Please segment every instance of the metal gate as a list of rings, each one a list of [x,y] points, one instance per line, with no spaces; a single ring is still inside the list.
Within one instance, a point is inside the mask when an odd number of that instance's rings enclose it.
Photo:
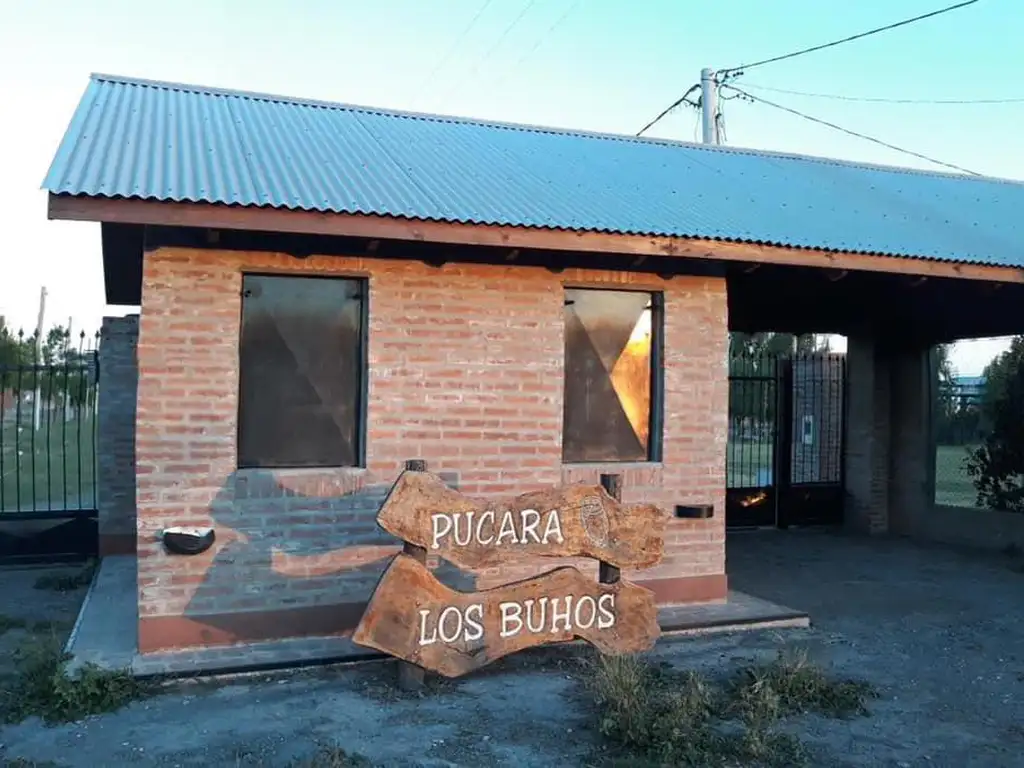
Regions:
[[[7,360],[0,360],[0,562],[45,561],[91,557],[97,553],[97,482],[96,437],[98,393],[98,356],[95,350],[64,348],[55,350],[41,362],[24,362],[25,343],[7,346]]]
[[[727,462],[727,527],[787,527],[791,525],[841,524],[844,494],[843,457],[845,446],[845,406],[846,366],[845,355],[823,353],[793,356],[734,357],[730,362],[730,411]]]

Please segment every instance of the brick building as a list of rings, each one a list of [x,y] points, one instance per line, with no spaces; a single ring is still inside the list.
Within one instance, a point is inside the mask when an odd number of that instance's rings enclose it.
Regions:
[[[724,600],[727,593],[724,526],[729,329],[850,333],[850,524],[875,531],[889,527],[889,498],[914,509],[928,420],[911,407],[928,382],[929,345],[965,330],[941,319],[893,341],[880,335],[905,313],[927,313],[957,294],[1005,284],[967,333],[998,326],[1021,295],[1022,275],[992,255],[963,257],[951,244],[976,214],[958,208],[963,184],[980,200],[1003,184],[757,153],[389,112],[188,86],[94,75],[45,181],[52,218],[101,222],[107,303],[140,308],[139,314],[105,320],[100,365],[100,528],[102,553],[137,553],[140,650],[349,632],[396,544],[373,524],[378,502],[407,459],[421,458],[469,495],[507,495],[614,472],[622,475],[624,501],[656,501],[670,514],[676,505],[713,504],[712,519],[670,519],[664,563],[633,577],[666,604]],[[158,534],[171,525],[212,525],[218,538],[209,552],[189,558],[166,554]],[[929,182],[945,207],[925,229],[880,225]],[[484,587],[553,566],[549,560],[495,573],[459,573],[439,563],[439,575],[452,585]],[[841,212],[852,179],[890,185],[891,197]],[[914,297],[864,310],[863,290],[910,296]],[[816,223],[804,229],[787,218],[798,202]],[[889,471],[895,461],[916,467],[911,473]],[[746,183],[740,207],[728,195]]]

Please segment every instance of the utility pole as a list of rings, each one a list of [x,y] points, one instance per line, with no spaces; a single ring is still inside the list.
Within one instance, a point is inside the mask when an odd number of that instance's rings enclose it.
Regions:
[[[701,70],[701,101],[703,144],[718,144],[717,110],[717,92],[716,73],[708,67]]]
[[[35,388],[33,404],[34,418],[34,428],[36,432],[40,429],[41,415],[41,371],[40,366],[42,362],[43,334],[47,290],[44,285],[41,289],[35,344]]]

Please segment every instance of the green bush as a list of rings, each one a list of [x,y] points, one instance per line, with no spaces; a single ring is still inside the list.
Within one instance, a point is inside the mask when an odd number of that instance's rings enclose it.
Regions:
[[[127,671],[106,671],[88,664],[71,676],[67,672],[68,656],[64,655],[55,643],[44,640],[35,640],[18,651],[19,670],[16,676],[0,690],[0,708],[7,722],[19,722],[29,717],[38,716],[48,723],[72,722],[87,716],[116,710],[144,695],[147,689]]]
[[[808,661],[806,654],[780,655],[773,663],[749,667],[717,684],[692,671],[678,673],[655,667],[633,657],[597,657],[584,679],[597,713],[597,728],[611,748],[608,765],[652,766],[729,766],[738,765],[795,766],[805,764],[809,755],[798,740],[776,729],[782,717],[812,712],[835,718],[867,713],[864,700],[874,695],[868,685],[851,681],[831,681],[824,671]]]

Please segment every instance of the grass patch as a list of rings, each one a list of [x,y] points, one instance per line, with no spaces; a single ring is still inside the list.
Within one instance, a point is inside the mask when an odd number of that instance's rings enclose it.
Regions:
[[[64,654],[56,638],[36,637],[17,651],[18,671],[0,687],[0,715],[5,722],[15,723],[36,715],[49,724],[77,721],[87,716],[116,710],[146,694],[149,689],[125,671],[109,672],[89,664],[72,675],[67,674],[67,664],[70,657]]]
[[[954,446],[938,445],[936,449],[935,484],[935,493],[934,500],[936,504],[968,508],[977,508],[977,491],[966,468],[966,459],[977,446]]]
[[[694,672],[676,673],[665,667],[656,667],[632,657],[598,657],[584,677],[598,716],[598,729],[609,745],[604,763],[609,766],[794,766],[807,764],[810,755],[798,739],[777,729],[784,717],[811,712],[834,718],[866,714],[865,700],[874,694],[864,683],[830,680],[823,670],[808,662],[806,655],[781,656],[770,664],[749,667],[723,681],[712,681]]]
[[[1003,548],[1002,553],[1008,560],[1008,567],[1012,572],[1024,574],[1024,548],[1015,543],[1011,543]]]
[[[350,753],[336,746],[321,747],[310,759],[293,764],[293,768],[368,768],[373,765],[368,759],[360,755]]]
[[[55,637],[61,634],[66,634],[72,626],[69,622],[56,620],[29,621],[18,617],[0,614],[0,636],[9,631],[21,629],[35,635],[40,635],[50,637]]]
[[[90,559],[78,570],[72,573],[53,573],[40,576],[34,583],[34,588],[40,590],[46,590],[64,593],[74,591],[89,586],[93,578],[97,565],[95,559]]]
[[[16,629],[22,629],[27,627],[27,623],[25,620],[7,615],[0,614],[0,635],[2,635],[9,631]]]
[[[773,663],[749,667],[741,671],[732,682],[730,688],[737,700],[743,697],[759,697],[777,699],[778,716],[788,716],[812,713],[834,718],[844,718],[867,715],[866,701],[876,695],[871,686],[863,682],[848,680],[832,680],[820,666],[811,663],[805,650],[788,653],[781,652]]]
[[[0,513],[31,510],[96,508],[96,422],[90,413],[82,413],[66,423],[58,419],[44,419],[38,432],[33,431],[30,405],[22,412],[20,424],[0,421],[0,450],[3,454],[5,477],[0,487]]]
[[[287,763],[289,768],[370,768],[373,764],[370,760],[360,755],[351,753],[335,745],[320,746],[312,756]],[[236,768],[244,766],[251,766],[259,768],[269,764],[257,755],[244,751],[236,754],[234,763]]]

